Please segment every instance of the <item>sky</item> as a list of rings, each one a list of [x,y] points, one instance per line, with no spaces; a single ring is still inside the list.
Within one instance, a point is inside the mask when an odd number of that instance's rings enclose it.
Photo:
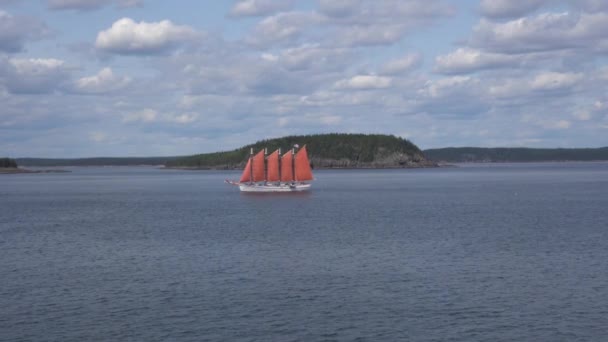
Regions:
[[[157,156],[184,155],[233,149],[259,140],[297,134],[339,133],[383,133],[407,138],[423,149],[453,146],[507,147],[608,147],[608,0],[423,0],[241,0],[237,1],[143,0],[0,0],[0,156],[64,158],[103,156]]]

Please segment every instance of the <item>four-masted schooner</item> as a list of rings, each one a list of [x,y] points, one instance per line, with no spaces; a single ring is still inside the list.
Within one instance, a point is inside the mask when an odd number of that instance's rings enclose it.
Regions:
[[[291,149],[281,156],[281,149],[276,150],[267,156],[267,149],[263,149],[254,155],[253,148],[250,151],[250,156],[240,179],[238,182],[225,180],[227,183],[239,186],[241,192],[283,192],[306,191],[311,188],[311,184],[307,182],[314,179],[307,154],[306,146],[304,146],[296,152],[297,144]]]

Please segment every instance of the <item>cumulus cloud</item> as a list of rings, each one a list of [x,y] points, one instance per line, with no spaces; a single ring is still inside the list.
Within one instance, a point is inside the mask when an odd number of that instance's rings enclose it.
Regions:
[[[14,53],[22,51],[26,42],[28,41],[41,39],[49,35],[49,31],[45,24],[34,18],[19,16],[14,16],[4,11],[0,10],[0,52]]]
[[[486,87],[488,90],[487,94],[495,99],[517,99],[530,102],[541,101],[542,98],[547,98],[548,96],[559,97],[565,92],[571,92],[584,81],[584,76],[580,73],[558,72],[539,72],[528,77],[514,78],[502,78],[491,83]]]
[[[399,1],[395,0],[379,1],[345,0],[337,1],[321,0],[319,12],[326,16],[326,22],[335,28],[332,44],[342,44],[350,46],[361,46],[390,45],[399,41],[409,32],[415,28],[428,25],[440,18],[452,15],[452,9],[441,1],[432,0],[422,3],[418,1]]]
[[[301,12],[287,12],[281,13],[271,16],[265,18],[256,25],[252,33],[248,36],[246,40],[249,44],[257,46],[269,46],[287,43],[294,44],[306,28],[320,22],[320,18],[315,12]]]
[[[468,76],[452,76],[454,77],[443,78],[438,80],[432,81],[428,81],[425,87],[421,92],[421,94],[430,96],[431,98],[445,97],[449,95],[457,94],[479,84],[479,80]]]
[[[115,154],[148,155],[197,153],[235,147],[263,137],[336,131],[406,134],[423,148],[450,144],[551,146],[565,135],[580,146],[605,143],[608,101],[605,94],[608,78],[605,59],[608,46],[602,0],[558,0],[543,5],[484,1],[485,11],[477,26],[458,29],[470,31],[470,38],[457,34],[459,41],[450,40],[453,35],[436,36],[444,31],[432,29],[436,22],[453,14],[449,7],[462,5],[442,0],[415,1],[401,0],[366,1],[354,0],[319,0],[302,7],[261,7],[262,1],[233,1],[232,13],[218,13],[235,17],[256,16],[229,30],[230,40],[216,39],[193,28],[206,25],[228,27],[230,21],[181,25],[167,21],[141,22],[127,18],[108,23],[90,44],[91,54],[158,55],[154,59],[110,58],[103,60],[107,67],[98,67],[99,60],[76,58],[73,50],[65,52],[65,60],[78,60],[81,65],[71,66],[61,60],[17,58],[0,52],[0,104],[0,144],[5,146],[24,128],[22,136],[30,139],[37,132],[71,123],[60,132],[67,137],[50,150],[41,150],[42,142],[19,144],[19,154],[89,155],[105,151]],[[109,9],[120,2],[93,0],[92,7]],[[453,23],[469,23],[469,14],[459,11]],[[81,144],[74,144],[69,132],[77,127]],[[19,45],[22,52],[34,38],[24,37]],[[66,37],[57,37],[56,46],[67,46]],[[432,64],[422,68],[423,54]],[[94,70],[75,78],[76,71]],[[456,46],[443,55],[432,54]],[[127,69],[134,75],[132,79],[121,71]],[[561,13],[543,13],[548,7]],[[45,6],[45,0],[31,6]],[[76,11],[79,1],[71,0]],[[205,45],[196,42],[203,36]]]
[[[441,0],[430,0],[423,3],[411,0],[392,0],[378,1],[344,0],[334,1],[324,0],[319,2],[319,8],[312,11],[295,11],[279,13],[273,16],[267,17],[258,24],[248,40],[253,45],[266,47],[279,44],[296,43],[303,37],[332,46],[373,46],[394,44],[403,38],[405,34],[416,28],[430,24],[440,18],[452,15],[454,11]],[[319,34],[318,30],[304,30],[313,26],[324,33]]]
[[[601,32],[608,32],[608,13],[583,13],[579,14],[565,12],[561,13],[543,13],[534,17],[521,18],[503,23],[499,23],[483,20],[475,27],[470,42],[472,46],[503,53],[524,53],[576,48],[592,50],[595,45],[605,43],[608,38]]]
[[[548,72],[537,74],[530,84],[532,90],[543,91],[554,90],[567,89],[571,88],[577,84],[583,79],[583,75],[579,73],[568,73]]]
[[[61,89],[70,76],[70,71],[62,60],[54,59],[27,59],[11,58],[4,62],[0,70],[4,69],[5,86],[11,93],[20,94],[39,94],[52,92]]]
[[[159,22],[136,22],[129,18],[123,18],[113,23],[109,29],[99,32],[95,44],[95,48],[112,53],[129,55],[130,54],[161,54],[177,47],[187,42],[195,39],[201,35],[191,27],[176,25],[167,19]]]
[[[102,94],[121,89],[128,85],[132,80],[128,77],[115,75],[111,68],[106,67],[99,71],[96,75],[81,78],[75,81],[76,90],[83,93],[96,94]]]
[[[520,64],[521,60],[521,56],[484,52],[480,50],[467,48],[460,48],[455,51],[446,55],[437,56],[435,60],[435,71],[442,73],[450,74],[467,73],[485,69],[505,67],[514,67]]]
[[[363,90],[376,89],[381,89],[390,87],[392,83],[391,77],[378,76],[374,75],[357,75],[348,79],[344,79],[339,81],[335,83],[334,87],[337,89]]]
[[[94,131],[89,133],[89,138],[91,141],[99,143],[99,142],[103,142],[107,140],[108,136],[106,133],[97,131]]]
[[[48,5],[49,9],[56,10],[77,10],[81,11],[98,9],[106,6],[113,5],[120,8],[135,7],[143,5],[143,0],[48,0]]]
[[[382,68],[382,73],[390,75],[403,73],[411,70],[421,65],[422,61],[422,55],[419,53],[412,53],[414,54],[409,54],[401,58],[388,61]]]
[[[357,25],[341,27],[336,29],[335,36],[335,43],[348,46],[362,46],[389,45],[395,43],[402,38],[406,29],[406,26],[402,24],[377,24],[375,25],[365,26]]]
[[[271,63],[276,63],[287,70],[294,71],[310,71],[329,72],[343,69],[346,61],[352,58],[352,52],[347,49],[326,47],[321,46],[318,44],[306,44],[299,46],[281,50],[274,54],[264,52],[261,56],[262,59]]]
[[[276,12],[288,10],[293,6],[293,0],[241,0],[234,4],[229,13],[230,16],[235,17],[264,16],[272,14]]]
[[[532,0],[522,1],[500,0],[481,0],[480,5],[480,11],[483,16],[493,19],[511,19],[529,15],[534,12],[553,5],[566,5],[575,11],[582,11],[590,13],[608,10],[608,2],[601,0]]]

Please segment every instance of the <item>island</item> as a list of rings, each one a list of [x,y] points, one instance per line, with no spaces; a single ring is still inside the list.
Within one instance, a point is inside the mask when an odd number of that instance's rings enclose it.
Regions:
[[[71,171],[55,169],[49,170],[33,170],[25,169],[20,167],[15,159],[7,158],[9,157],[0,158],[0,174],[8,174],[31,173],[58,173],[69,172]]]
[[[4,157],[5,158],[0,158],[0,173],[4,174],[11,173],[18,173],[22,170],[18,168],[18,165],[16,161],[16,160],[10,158]]]
[[[251,149],[258,151],[266,147],[270,153],[279,148],[285,152],[296,144],[301,146],[306,145],[310,156],[310,160],[312,168],[408,168],[437,167],[436,163],[428,160],[417,146],[408,140],[394,135],[370,134],[352,134],[332,133],[330,134],[299,135],[263,140],[229,151],[193,155],[174,159],[169,161],[164,165],[168,168],[197,169],[242,169],[245,165]]]

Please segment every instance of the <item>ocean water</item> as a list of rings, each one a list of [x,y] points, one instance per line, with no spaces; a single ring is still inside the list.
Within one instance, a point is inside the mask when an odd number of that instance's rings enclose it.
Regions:
[[[457,168],[410,170],[359,170],[317,171],[312,193],[304,194],[255,195],[239,193],[237,188],[223,184],[224,178],[238,178],[238,172],[160,170],[155,168],[72,168],[72,173],[0,175],[0,341],[520,341],[603,341],[608,340],[608,163],[468,164]]]

